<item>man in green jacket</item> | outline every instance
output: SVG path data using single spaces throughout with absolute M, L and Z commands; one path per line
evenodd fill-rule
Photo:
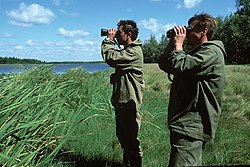
M 140 146 L 140 142 L 138 137 L 138 133 L 140 128 L 141 121 L 139 113 L 142 101 L 144 85 L 143 74 L 142 70 L 143 66 L 143 54 L 141 48 L 142 44 L 138 39 L 137 41 L 138 30 L 137 26 L 135 22 L 131 20 L 121 20 L 118 24 L 118 30 L 113 28 L 108 30 L 107 38 L 103 39 L 101 50 L 102 56 L 104 60 L 107 64 L 115 69 L 115 73 L 112 74 L 110 78 L 110 82 L 113 86 L 113 91 L 111 101 L 115 109 L 116 123 L 116 134 L 123 150 L 123 161 L 126 166 L 136 167 L 140 167 L 142 162 L 142 152 Z M 118 45 L 122 45 L 125 46 L 121 49 L 117 48 L 117 44 L 115 39 L 117 39 Z
M 182 26 L 175 26 L 170 34 L 170 41 L 164 52 L 160 57 L 159 62 L 159 67 L 167 73 L 173 75 L 168 112 L 168 123 L 170 131 L 170 139 L 171 149 L 169 166 L 198 166 L 202 165 L 202 151 L 207 141 L 214 139 L 219 117 L 221 112 L 221 104 L 225 82 L 224 63 L 224 58 L 226 54 L 223 43 L 221 41 L 211 40 L 213 36 L 217 23 L 217 21 L 208 14 L 202 13 L 203 14 L 195 15 L 189 19 L 187 28 Z M 187 37 L 187 44 L 191 47 L 191 51 L 187 53 L 183 49 L 183 44 L 186 37 Z

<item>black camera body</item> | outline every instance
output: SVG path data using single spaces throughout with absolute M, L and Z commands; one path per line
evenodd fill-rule
M 101 29 L 101 36 L 107 36 L 108 34 L 108 29 Z
M 173 38 L 175 34 L 174 29 L 171 29 L 167 31 L 167 37 L 169 38 Z M 184 26 L 186 30 L 186 32 L 188 32 L 192 30 L 192 27 L 187 26 L 189 27 Z

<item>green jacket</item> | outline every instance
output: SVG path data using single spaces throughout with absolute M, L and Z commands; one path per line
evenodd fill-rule
M 225 82 L 224 61 L 226 54 L 224 46 L 221 41 L 209 41 L 198 46 L 192 50 L 187 54 L 183 51 L 173 51 L 166 57 L 162 56 L 160 57 L 159 66 L 163 71 L 174 75 L 170 93 L 170 98 L 168 110 L 168 122 L 170 130 L 175 132 L 195 138 L 207 141 L 211 139 L 214 139 L 216 130 L 218 125 L 218 121 L 221 111 L 221 104 Z
M 110 82 L 113 86 L 113 91 L 111 101 L 114 106 L 118 104 L 125 103 L 132 99 L 136 103 L 136 107 L 139 109 L 142 102 L 144 86 L 143 73 L 142 69 L 143 67 L 143 53 L 141 48 L 142 44 L 139 40 L 135 40 L 131 45 L 127 46 L 122 49 L 116 49 L 116 45 L 114 41 L 108 39 L 104 39 L 102 43 L 101 51 L 104 61 L 111 67 L 115 68 L 115 73 L 112 74 L 110 78 Z

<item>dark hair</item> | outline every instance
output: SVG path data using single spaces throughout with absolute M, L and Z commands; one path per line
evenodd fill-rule
M 132 34 L 132 40 L 136 40 L 137 36 L 138 36 L 139 30 L 137 27 L 136 22 L 135 22 L 132 20 L 120 20 L 117 25 L 118 27 L 123 26 L 122 29 L 125 33 L 131 32 Z
M 208 40 L 211 40 L 213 37 L 214 33 L 215 33 L 218 21 L 210 15 L 206 13 L 200 13 L 202 14 L 197 14 L 192 17 L 188 20 L 188 25 L 192 27 L 193 27 L 194 31 L 195 31 L 199 32 L 204 30 L 206 27 L 208 30 L 207 36 Z

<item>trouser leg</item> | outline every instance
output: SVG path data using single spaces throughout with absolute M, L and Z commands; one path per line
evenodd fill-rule
M 129 167 L 130 165 L 130 158 L 126 150 L 123 150 L 123 163 L 125 167 Z
M 204 142 L 201 140 L 196 139 L 186 136 L 173 132 L 171 132 L 170 137 L 171 149 L 170 158 L 169 167 L 186 166 L 202 166 L 202 153 L 205 142 Z
M 124 155 L 123 156 L 125 165 L 126 164 L 130 164 L 131 167 L 140 167 L 141 165 L 142 153 L 140 145 L 140 141 L 138 137 L 138 133 L 140 128 L 140 118 L 139 111 L 137 111 L 135 104 L 133 101 L 131 101 L 127 103 L 122 105 L 118 108 L 117 106 L 116 111 L 116 134 L 122 147 L 124 151 Z

